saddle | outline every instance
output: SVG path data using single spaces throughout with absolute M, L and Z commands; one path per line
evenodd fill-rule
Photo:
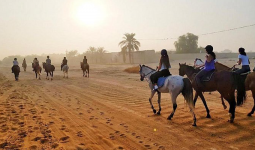
M 164 77 L 160 77 L 158 80 L 157 84 L 159 88 L 163 86 L 164 86 L 165 81 L 170 75 L 171 77 L 171 73 L 169 76 Z
M 210 70 L 212 71 L 209 71 L 206 75 L 202 76 L 201 80 L 202 82 L 206 82 L 210 81 L 212 77 L 215 72 L 215 70 Z

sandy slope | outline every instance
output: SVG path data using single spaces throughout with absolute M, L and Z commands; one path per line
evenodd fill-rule
M 247 117 L 246 114 L 251 110 L 253 103 L 250 92 L 248 94 L 248 99 L 243 106 L 237 108 L 235 123 L 231 124 L 227 122 L 228 118 L 228 111 L 223 109 L 219 97 L 219 93 L 205 94 L 206 99 L 211 112 L 212 119 L 205 118 L 206 114 L 205 109 L 199 99 L 196 106 L 197 122 L 198 127 L 192 127 L 192 117 L 184 103 L 184 98 L 180 95 L 178 98 L 178 108 L 172 121 L 165 120 L 172 110 L 172 106 L 170 98 L 168 94 L 163 94 L 162 99 L 162 116 L 157 116 L 153 114 L 149 104 L 148 99 L 150 93 L 147 87 L 147 83 L 139 81 L 139 75 L 135 74 L 129 74 L 122 71 L 127 66 L 115 65 L 95 66 L 91 66 L 91 78 L 83 78 L 81 71 L 77 68 L 71 68 L 70 72 L 69 79 L 64 79 L 61 72 L 57 70 L 53 81 L 45 80 L 45 72 L 41 81 L 36 80 L 34 75 L 30 69 L 26 72 L 22 72 L 20 76 L 20 81 L 16 82 L 9 68 L 0 67 L 0 144 L 0 148 L 11 149 L 93 149 L 103 149 L 107 150 L 116 149 L 160 149 L 158 150 L 180 149 L 251 149 L 255 147 L 255 117 Z M 172 73 L 176 74 L 178 65 L 173 63 Z M 153 101 L 156 108 L 157 108 L 156 96 Z

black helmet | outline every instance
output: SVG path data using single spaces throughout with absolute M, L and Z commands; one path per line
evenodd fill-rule
M 14 60 L 17 60 L 17 58 L 14 58 Z
M 166 56 L 167 54 L 167 53 L 166 49 L 162 49 L 161 52 L 161 56 Z
M 213 51 L 213 47 L 210 45 L 208 45 L 204 48 L 208 51 L 212 51 L 211 52 Z
M 46 57 L 49 58 L 49 56 Z

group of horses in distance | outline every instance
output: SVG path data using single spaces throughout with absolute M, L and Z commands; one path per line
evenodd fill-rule
M 49 80 L 53 80 L 53 73 L 55 70 L 55 66 L 53 65 L 46 65 L 46 64 L 44 61 L 42 64 L 44 71 L 45 69 L 46 75 L 46 79 Z M 32 62 L 32 67 L 34 70 L 36 79 L 42 80 L 41 79 L 42 67 L 40 65 L 34 66 Z M 89 64 L 84 64 L 81 62 L 80 61 L 80 65 L 83 72 L 83 77 L 88 77 L 89 79 Z M 14 66 L 13 71 L 16 82 L 19 78 L 20 68 L 19 66 Z M 64 75 L 63 78 L 68 78 L 69 65 L 65 65 L 61 68 L 62 70 Z M 24 70 L 25 73 L 28 65 L 26 63 L 22 63 L 22 66 Z
M 210 112 L 203 94 L 205 92 L 209 92 L 218 91 L 221 95 L 221 100 L 225 110 L 227 107 L 224 102 L 224 98 L 229 104 L 229 122 L 232 123 L 234 122 L 236 106 L 242 105 L 246 99 L 246 91 L 251 90 L 254 101 L 254 105 L 251 111 L 246 115 L 251 117 L 255 110 L 255 72 L 239 75 L 233 72 L 235 69 L 235 67 L 230 68 L 216 61 L 215 65 L 216 69 L 209 81 L 203 82 L 203 87 L 198 87 L 195 79 L 195 75 L 201 70 L 185 63 L 179 63 L 179 75 L 175 76 L 169 76 L 165 81 L 164 86 L 155 91 L 149 77 L 156 72 L 156 70 L 144 65 L 140 65 L 140 80 L 143 81 L 145 77 L 149 84 L 151 92 L 151 96 L 149 97 L 149 101 L 154 114 L 160 115 L 161 107 L 161 93 L 170 93 L 173 106 L 173 111 L 167 119 L 171 120 L 175 111 L 177 107 L 176 101 L 176 97 L 181 93 L 183 93 L 184 97 L 190 108 L 191 112 L 193 116 L 193 126 L 196 126 L 196 119 L 194 109 L 198 97 L 200 97 L 205 107 L 207 113 L 206 118 L 211 118 Z M 156 91 L 158 94 L 158 99 L 159 111 L 157 112 L 154 107 L 152 103 L 152 99 Z M 189 96 L 185 95 L 185 92 L 190 92 Z M 193 88 L 195 90 L 195 94 L 193 98 Z M 184 78 L 185 74 L 188 78 Z M 235 96 L 235 91 L 238 93 Z

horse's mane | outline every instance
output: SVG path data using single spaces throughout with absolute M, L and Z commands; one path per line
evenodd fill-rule
M 150 69 L 155 71 L 156 70 L 148 66 L 144 65 L 141 66 L 146 67 Z
M 229 68 L 231 68 L 221 63 L 217 62 L 214 64 L 217 64 L 223 67 Z

